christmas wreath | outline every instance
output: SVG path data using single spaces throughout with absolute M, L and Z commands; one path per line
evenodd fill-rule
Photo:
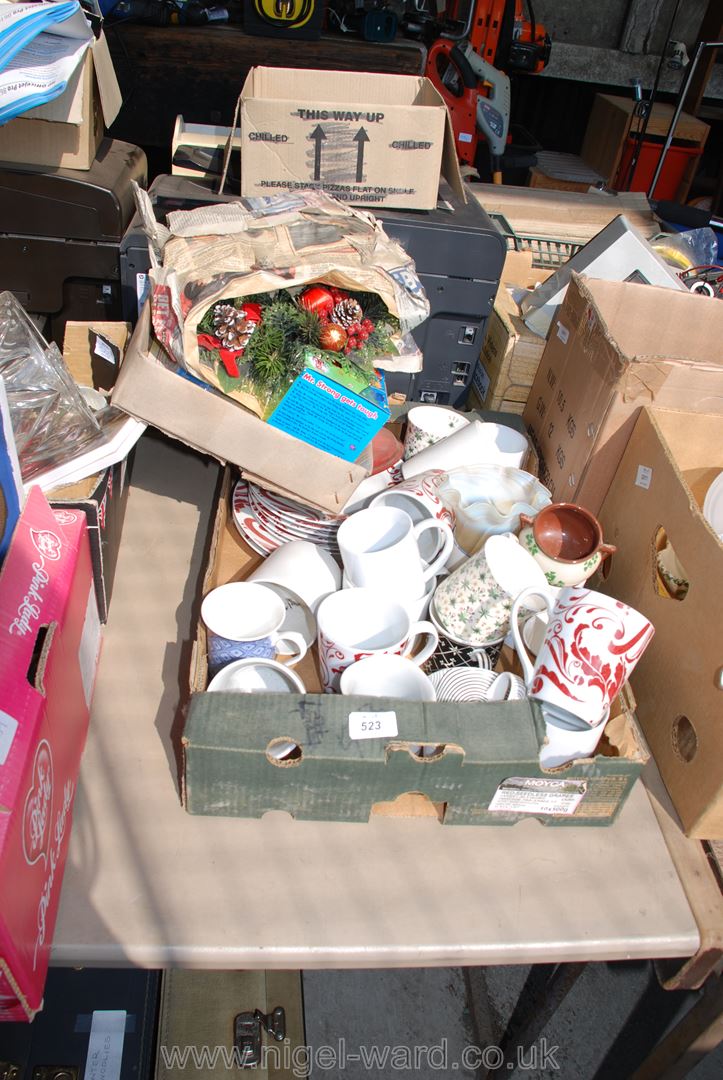
M 353 389 L 361 389 L 374 381 L 374 365 L 382 356 L 397 355 L 400 324 L 377 294 L 364 292 L 350 292 L 320 283 L 297 290 L 286 289 L 249 297 L 225 298 L 212 305 L 199 323 L 197 337 L 201 364 L 212 368 L 224 393 L 243 388 L 262 402 L 264 414 L 268 414 L 306 366 L 337 373 L 341 382 Z

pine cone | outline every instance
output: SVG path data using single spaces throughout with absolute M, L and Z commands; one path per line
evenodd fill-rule
M 363 317 L 363 312 L 359 303 L 351 297 L 337 302 L 334 307 L 331 316 L 331 321 L 346 328 L 355 323 L 360 322 Z
M 214 307 L 213 318 L 214 332 L 221 341 L 222 345 L 228 349 L 237 350 L 244 349 L 256 326 L 255 322 L 248 319 L 246 314 L 229 304 L 219 304 Z

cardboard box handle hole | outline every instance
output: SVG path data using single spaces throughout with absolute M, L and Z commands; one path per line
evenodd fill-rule
M 681 601 L 687 597 L 690 585 L 688 574 L 679 559 L 664 527 L 660 525 L 656 530 L 652 542 L 652 572 L 657 594 L 666 599 Z
M 693 725 L 687 716 L 680 715 L 673 720 L 672 731 L 672 739 L 673 749 L 678 758 L 687 764 L 692 762 L 698 752 L 698 737 Z
M 285 768 L 297 766 L 301 763 L 303 756 L 302 748 L 295 740 L 288 737 L 276 737 L 269 742 L 266 751 L 267 760 L 276 767 Z
M 407 753 L 417 761 L 424 763 L 429 763 L 440 760 L 449 754 L 458 754 L 464 756 L 464 751 L 462 747 L 454 744 L 421 744 L 401 741 L 392 743 L 387 746 L 387 758 L 391 752 L 403 751 Z
M 45 697 L 44 675 L 53 640 L 54 633 L 57 623 L 39 625 L 32 653 L 26 674 L 27 682 L 37 691 Z

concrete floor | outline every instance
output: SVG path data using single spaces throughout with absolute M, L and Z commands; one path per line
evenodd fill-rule
M 530 969 L 523 967 L 428 969 L 303 973 L 307 1045 L 313 1050 L 325 1045 L 333 1049 L 337 1058 L 319 1059 L 311 1075 L 315 1078 L 332 1077 L 338 1080 L 395 1080 L 406 1075 L 431 1080 L 436 1076 L 480 1080 L 486 1072 L 474 1047 L 487 1052 L 484 1063 L 495 1064 L 496 1048 Z M 506 1062 L 505 1074 L 514 1080 L 626 1080 L 664 1031 L 678 1020 L 697 999 L 697 995 L 661 991 L 650 962 L 590 963 L 534 1044 L 521 1058 Z M 723 1043 L 687 1075 L 694 1080 L 719 1080 L 723 1075 Z M 623 1039 L 618 1038 L 627 1020 L 631 1021 Z

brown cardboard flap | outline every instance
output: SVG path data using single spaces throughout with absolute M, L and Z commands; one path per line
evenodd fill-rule
M 201 387 L 182 377 L 156 353 L 150 343 L 150 311 L 146 304 L 127 350 L 112 397 L 113 404 L 194 448 L 223 462 L 232 461 L 265 485 L 278 485 L 296 500 L 338 514 L 355 488 L 367 474 L 364 468 L 328 454 L 266 424 L 226 396 Z
M 72 376 L 78 385 L 95 386 L 93 378 L 93 365 L 91 351 L 91 341 L 93 333 L 105 338 L 117 347 L 122 354 L 127 344 L 130 334 L 130 324 L 124 322 L 104 321 L 92 322 L 71 320 L 66 323 L 63 344 L 63 355 Z
M 94 42 L 92 48 L 93 59 L 105 126 L 109 127 L 116 118 L 123 103 L 123 100 L 105 35 L 101 32 L 100 36 Z
M 122 97 L 105 36 L 102 31 L 98 39 L 91 39 L 88 51 L 78 67 L 69 78 L 65 91 L 57 98 L 23 114 L 29 118 L 80 125 L 91 110 L 94 81 L 98 88 L 104 124 L 108 128 L 118 116 L 122 103 Z
M 595 306 L 608 338 L 615 343 L 627 360 L 650 360 L 657 359 L 689 361 L 716 370 L 723 369 L 723 309 L 710 298 L 655 286 L 626 282 L 610 282 L 573 275 L 583 298 Z

